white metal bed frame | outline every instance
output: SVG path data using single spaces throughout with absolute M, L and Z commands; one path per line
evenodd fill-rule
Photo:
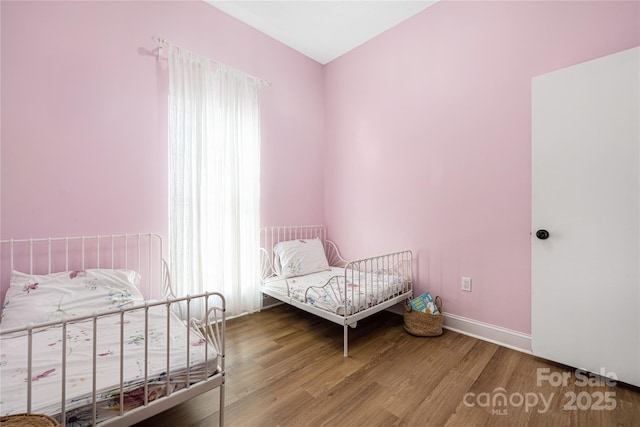
M 30 274 L 49 274 L 55 271 L 70 271 L 88 268 L 121 268 L 137 270 L 142 275 L 149 293 L 153 293 L 153 285 L 161 280 L 163 295 L 169 296 L 161 300 L 94 314 L 68 320 L 31 324 L 25 327 L 0 330 L 2 336 L 19 332 L 28 333 L 27 413 L 31 414 L 32 376 L 31 369 L 33 333 L 41 329 L 60 326 L 61 336 L 66 336 L 67 325 L 91 320 L 93 324 L 93 384 L 92 425 L 96 425 L 97 404 L 96 397 L 96 327 L 98 319 L 115 314 L 121 315 L 120 342 L 120 376 L 118 385 L 114 386 L 120 398 L 120 411 L 116 416 L 97 423 L 102 426 L 128 426 L 175 406 L 197 395 L 216 388 L 220 389 L 219 425 L 224 426 L 225 378 L 225 350 L 226 304 L 224 296 L 216 291 L 178 298 L 174 295 L 166 262 L 162 257 L 162 237 L 152 233 L 103 235 L 72 237 L 0 240 L 0 262 L 4 284 L 5 270 L 22 269 Z M 124 315 L 135 310 L 145 310 L 145 339 L 144 352 L 146 360 L 148 354 L 147 333 L 149 308 L 166 305 L 168 314 L 172 311 L 186 312 L 189 326 L 200 330 L 205 337 L 205 355 L 208 355 L 208 347 L 212 346 L 217 352 L 216 360 L 205 360 L 204 379 L 191 384 L 189 372 L 189 338 L 191 334 L 187 334 L 186 375 L 186 387 L 172 392 L 168 386 L 166 395 L 149 402 L 147 368 L 144 373 L 144 402 L 142 406 L 125 411 L 124 404 L 125 389 L 123 371 Z M 66 425 L 66 340 L 62 338 L 62 381 L 59 416 L 62 425 Z M 190 317 L 190 308 L 193 301 L 202 301 L 205 315 L 199 319 Z M 166 381 L 170 382 L 170 350 L 168 337 L 166 358 L 167 364 Z M 170 316 L 167 315 L 167 329 L 170 325 Z M 209 371 L 210 362 L 216 369 Z M 55 267 L 64 265 L 64 269 Z
M 262 228 L 260 233 L 261 273 L 262 282 L 276 275 L 273 266 L 273 248 L 278 242 L 291 240 L 319 238 L 323 245 L 330 266 L 345 268 L 344 279 L 356 282 L 350 291 L 344 286 L 344 301 L 348 300 L 349 292 L 353 297 L 357 288 L 370 286 L 366 281 L 360 282 L 360 276 L 352 273 L 357 272 L 369 272 L 384 271 L 391 274 L 401 275 L 406 282 L 406 286 L 396 294 L 388 298 L 378 299 L 378 304 L 368 307 L 356 307 L 352 310 L 345 310 L 344 315 L 336 314 L 308 304 L 263 286 L 262 293 L 283 302 L 343 326 L 344 332 L 344 356 L 348 357 L 348 327 L 356 327 L 358 321 L 386 309 L 411 297 L 413 293 L 413 258 L 411 250 L 407 250 L 385 254 L 378 256 L 351 261 L 345 260 L 341 255 L 336 244 L 327 239 L 326 227 L 322 225 L 270 227 Z M 338 276 L 334 276 L 323 286 L 332 288 L 338 285 Z

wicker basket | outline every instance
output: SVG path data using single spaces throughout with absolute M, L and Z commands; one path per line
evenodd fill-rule
M 439 312 L 438 314 L 430 314 L 412 309 L 412 308 L 408 300 L 405 302 L 403 314 L 404 322 L 404 329 L 412 335 L 424 337 L 438 336 L 443 334 L 442 328 L 443 322 L 442 300 L 440 296 L 436 296 L 435 303 L 438 308 Z
M 0 418 L 0 424 L 4 427 L 56 427 L 61 425 L 56 420 L 46 415 L 32 414 L 16 414 L 14 415 L 4 416 Z

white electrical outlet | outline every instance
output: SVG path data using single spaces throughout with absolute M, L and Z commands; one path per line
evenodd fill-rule
M 462 290 L 467 292 L 471 292 L 471 278 L 467 277 L 462 277 Z

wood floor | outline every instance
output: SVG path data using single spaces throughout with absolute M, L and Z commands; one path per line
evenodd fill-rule
M 232 320 L 227 323 L 226 392 L 225 425 L 230 426 L 578 426 L 640 426 L 640 389 L 623 384 L 612 386 L 576 374 L 574 369 L 449 331 L 436 338 L 419 338 L 408 335 L 402 328 L 402 317 L 385 311 L 361 322 L 350 332 L 350 357 L 342 357 L 342 327 L 287 306 L 278 307 Z M 219 391 L 213 390 L 141 423 L 138 427 L 217 426 Z

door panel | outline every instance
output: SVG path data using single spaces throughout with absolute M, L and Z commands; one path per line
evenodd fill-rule
M 615 374 L 624 382 L 640 385 L 640 144 L 640 66 L 640 47 L 536 77 L 532 81 L 532 347 L 535 355 L 596 373 L 602 369 Z M 549 239 L 539 240 L 535 234 L 538 229 L 549 230 Z

